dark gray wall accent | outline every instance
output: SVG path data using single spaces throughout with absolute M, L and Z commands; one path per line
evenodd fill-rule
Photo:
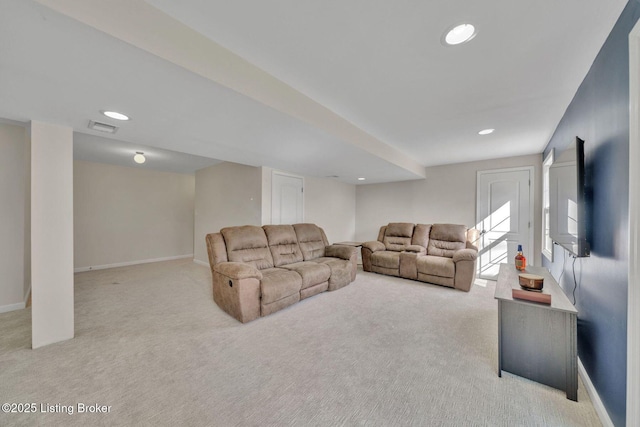
M 544 153 L 545 157 L 553 147 L 558 155 L 577 135 L 585 140 L 585 160 L 587 195 L 587 234 L 591 249 L 591 257 L 575 259 L 575 277 L 577 285 L 575 292 L 576 306 L 578 310 L 578 354 L 615 426 L 625 426 L 626 410 L 628 249 L 629 164 L 629 56 L 628 35 L 640 16 L 640 3 L 636 0 L 630 0 L 625 8 L 560 122 Z M 549 268 L 556 279 L 562 275 L 560 284 L 568 296 L 573 300 L 574 284 L 574 259 L 559 246 L 554 245 L 554 262 L 543 259 L 543 265 Z

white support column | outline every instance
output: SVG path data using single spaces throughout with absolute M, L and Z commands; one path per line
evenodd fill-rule
M 32 303 L 32 349 L 74 337 L 73 217 L 73 133 L 72 128 L 31 121 L 31 241 Z

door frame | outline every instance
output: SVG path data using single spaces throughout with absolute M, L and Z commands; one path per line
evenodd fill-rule
M 302 180 L 302 220 L 304 223 L 305 213 L 305 195 L 304 191 L 305 185 L 305 180 L 304 176 L 298 175 L 291 173 L 276 170 L 272 170 L 271 175 L 271 186 L 270 205 L 271 203 L 270 214 L 271 218 L 270 223 L 273 223 L 274 213 L 273 211 L 274 207 L 274 202 L 273 198 L 275 193 L 274 189 L 275 187 L 275 181 L 274 177 L 277 175 L 288 177 L 298 178 Z
M 531 265 L 537 265 L 538 257 L 535 250 L 534 230 L 535 226 L 534 214 L 535 212 L 534 206 L 535 198 L 535 166 L 523 166 L 519 167 L 504 168 L 485 170 L 478 170 L 476 178 L 476 216 L 475 223 L 478 224 L 480 220 L 479 206 L 480 194 L 480 187 L 479 189 L 480 178 L 482 175 L 494 173 L 513 172 L 528 171 L 530 183 L 529 188 L 529 220 L 530 224 L 529 231 L 529 240 L 531 252 Z
M 629 34 L 629 65 L 630 69 L 629 80 L 630 99 L 629 110 L 630 118 L 629 163 L 629 237 L 628 280 L 627 337 L 627 372 L 626 425 L 631 426 L 640 425 L 640 409 L 637 404 L 640 399 L 640 270 L 640 239 L 638 235 L 640 231 L 640 194 L 634 187 L 640 177 L 640 173 L 637 168 L 640 162 L 640 22 L 639 20 Z

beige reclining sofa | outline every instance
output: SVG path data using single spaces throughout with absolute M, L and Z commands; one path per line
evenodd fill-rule
M 206 239 L 212 276 L 214 299 L 218 306 L 242 323 L 267 315 L 291 305 L 303 299 L 328 290 L 332 291 L 343 287 L 355 280 L 357 264 L 357 249 L 349 246 L 329 245 L 324 230 L 313 224 L 295 224 L 291 225 L 242 226 L 223 228 L 219 233 L 207 234 Z
M 364 243 L 362 247 L 363 270 L 452 287 L 465 291 L 469 291 L 475 279 L 478 250 L 476 244 L 479 234 L 477 229 L 467 229 L 465 225 L 445 224 L 434 224 L 390 223 L 381 227 L 377 240 Z

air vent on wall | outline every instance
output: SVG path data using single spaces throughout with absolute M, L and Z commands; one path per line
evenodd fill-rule
M 89 123 L 88 128 L 94 130 L 102 132 L 111 133 L 113 134 L 117 132 L 118 128 L 118 127 L 112 125 L 94 121 L 90 119 Z

